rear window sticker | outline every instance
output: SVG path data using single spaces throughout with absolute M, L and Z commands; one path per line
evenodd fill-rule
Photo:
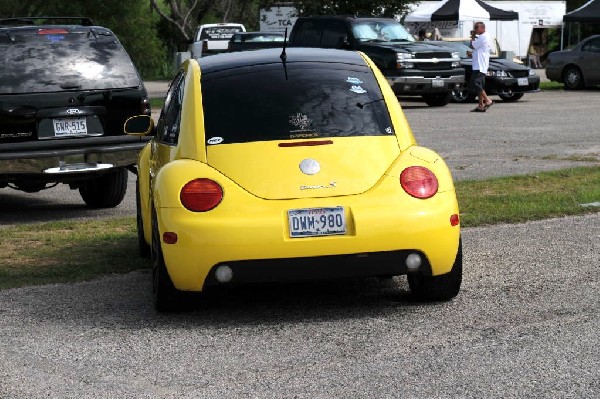
M 391 127 L 388 127 L 385 129 L 386 133 L 391 134 L 392 134 L 392 130 Z
M 213 145 L 222 143 L 224 140 L 224 138 L 222 137 L 211 137 L 211 138 L 207 140 L 207 142 L 209 145 Z
M 363 94 L 368 92 L 360 86 L 356 85 L 355 85 L 350 88 L 350 91 L 359 94 Z
M 356 84 L 354 85 L 359 85 L 363 83 L 365 83 L 358 78 L 354 77 L 348 77 L 346 81 L 347 83 Z
M 312 120 L 309 119 L 307 115 L 300 113 L 296 113 L 295 115 L 291 115 L 289 118 L 289 123 L 291 124 L 300 130 L 309 130 Z

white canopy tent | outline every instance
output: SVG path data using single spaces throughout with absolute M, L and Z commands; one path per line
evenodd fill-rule
M 452 21 L 460 22 L 461 21 L 512 20 L 518 20 L 518 13 L 513 11 L 507 11 L 492 6 L 480 0 L 443 0 L 433 4 L 429 4 L 423 7 L 419 7 L 416 11 L 407 14 L 404 20 L 406 22 Z
M 444 37 L 468 37 L 475 21 L 486 22 L 487 30 L 495 37 L 503 36 L 501 30 L 506 29 L 517 33 L 515 40 L 515 48 L 520 41 L 520 34 L 519 13 L 494 7 L 481 0 L 443 0 L 422 2 L 415 6 L 411 12 L 407 13 L 403 19 L 403 23 L 415 34 L 421 29 L 431 30 L 436 27 Z M 502 24 L 495 23 L 503 20 Z

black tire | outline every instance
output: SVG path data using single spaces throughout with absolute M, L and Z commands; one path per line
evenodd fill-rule
M 127 169 L 121 167 L 106 173 L 99 177 L 89 181 L 83 186 L 79 188 L 80 195 L 86 204 L 92 208 L 110 208 L 119 205 L 122 201 L 125 195 L 127 188 Z
M 467 103 L 474 102 L 476 97 L 472 94 L 471 94 L 467 88 L 462 88 L 460 89 L 454 89 L 451 93 L 451 101 L 455 103 Z
M 160 312 L 174 312 L 182 309 L 182 293 L 175 288 L 166 268 L 161 246 L 160 234 L 158 229 L 158 225 L 155 212 L 153 212 L 152 219 L 152 241 L 151 252 L 152 274 L 152 287 L 153 303 L 156 310 Z
M 414 274 L 407 275 L 408 282 L 412 295 L 418 299 L 424 301 L 447 301 L 452 299 L 459 293 L 462 280 L 462 242 L 460 241 L 454 264 L 450 272 L 446 274 L 437 276 L 425 276 Z
M 139 189 L 139 178 L 136 184 L 136 219 L 137 235 L 139 254 L 142 258 L 146 258 L 147 259 L 151 258 L 151 247 L 146 241 L 144 237 L 143 222 L 141 212 L 141 203 Z
M 427 105 L 430 106 L 436 107 L 445 106 L 450 102 L 451 98 L 451 94 L 452 93 L 449 92 L 445 93 L 431 94 L 423 95 L 423 97 Z
M 504 101 L 507 102 L 515 102 L 521 99 L 524 95 L 524 93 L 513 93 L 509 94 L 502 94 L 498 96 Z
M 566 68 L 563 74 L 563 80 L 565 89 L 570 90 L 578 90 L 584 88 L 584 81 L 583 76 L 579 68 L 571 66 Z

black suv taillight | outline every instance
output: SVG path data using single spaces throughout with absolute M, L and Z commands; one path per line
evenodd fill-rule
M 151 108 L 149 99 L 146 97 L 144 97 L 141 101 L 141 114 L 146 115 L 151 115 Z

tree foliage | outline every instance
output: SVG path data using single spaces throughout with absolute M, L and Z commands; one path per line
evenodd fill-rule
M 186 42 L 191 41 L 198 25 L 202 23 L 229 22 L 236 22 L 244 24 L 247 28 L 254 29 L 258 26 L 258 0 L 252 0 L 149 0 L 151 6 L 170 27 L 172 33 L 176 36 L 176 40 Z
M 301 15 L 348 15 L 363 16 L 386 17 L 392 18 L 397 15 L 402 14 L 407 8 L 407 6 L 414 2 L 403 0 L 310 0 L 305 0 L 301 1 L 294 1 L 295 6 L 299 11 Z

